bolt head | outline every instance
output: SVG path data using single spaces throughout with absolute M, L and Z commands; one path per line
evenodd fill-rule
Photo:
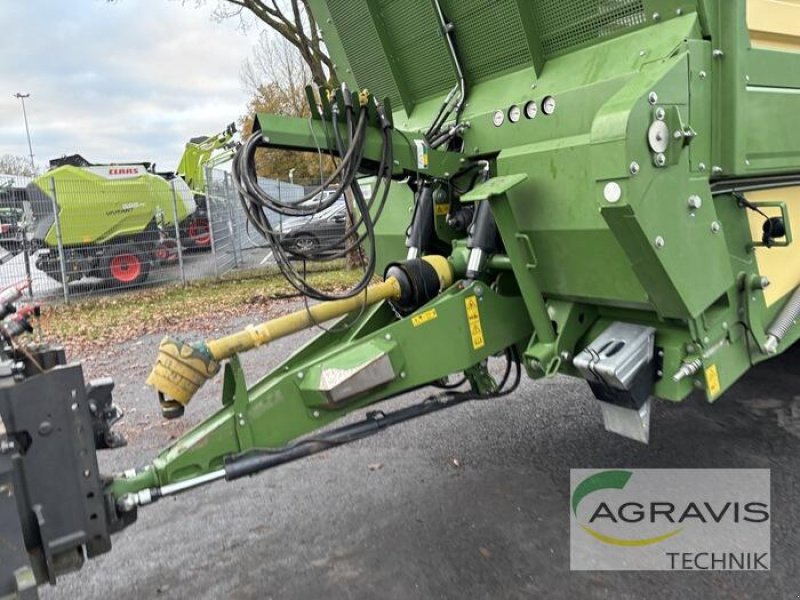
M 688 201 L 688 205 L 690 209 L 694 210 L 698 209 L 702 207 L 702 198 L 697 195 L 691 195 Z
M 638 162 L 634 161 L 629 165 L 629 170 L 632 175 L 637 175 L 640 171 L 640 166 Z
M 720 232 L 721 230 L 721 226 L 719 222 L 715 221 L 711 224 L 711 231 L 716 234 Z
M 661 249 L 664 248 L 665 244 L 665 239 L 661 236 L 655 237 L 654 244 L 657 249 Z
M 655 164 L 659 167 L 664 167 L 666 164 L 666 156 L 662 153 L 658 153 L 655 157 Z
M 658 101 L 658 97 L 657 92 L 653 91 L 649 93 L 648 98 L 649 102 L 651 105 L 655 105 Z
M 665 111 L 663 108 L 659 107 L 656 111 L 655 115 L 658 120 L 664 120 L 664 119 L 666 115 Z

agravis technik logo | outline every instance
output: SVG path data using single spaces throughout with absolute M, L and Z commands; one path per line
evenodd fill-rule
M 572 470 L 571 475 L 570 512 L 571 526 L 571 568 L 581 570 L 769 570 L 770 506 L 768 470 L 707 470 L 631 469 L 627 470 Z

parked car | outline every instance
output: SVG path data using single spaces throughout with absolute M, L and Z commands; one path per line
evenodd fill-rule
M 338 202 L 332 206 L 309 218 L 303 217 L 284 222 L 282 227 L 281 244 L 288 252 L 312 253 L 337 242 L 329 251 L 342 250 L 346 243 L 343 239 L 347 225 L 347 215 L 345 202 Z

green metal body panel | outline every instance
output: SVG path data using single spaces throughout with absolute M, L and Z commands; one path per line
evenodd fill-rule
M 679 402 L 697 388 L 714 402 L 754 364 L 770 357 L 764 348 L 765 329 L 785 306 L 788 295 L 767 301 L 750 216 L 730 187 L 742 178 L 800 175 L 800 53 L 751 49 L 742 0 L 440 0 L 453 29 L 468 88 L 462 151 L 430 151 L 428 166 L 420 167 L 415 148 L 457 77 L 432 0 L 309 0 L 341 79 L 353 90 L 367 89 L 394 110 L 395 187 L 377 231 L 381 265 L 406 257 L 401 243 L 410 221 L 411 194 L 401 179 L 423 176 L 450 193 L 449 202 L 489 201 L 504 247 L 490 260 L 482 280 L 449 290 L 420 311 L 436 309 L 437 319 L 415 328 L 411 318 L 398 319 L 386 305 L 352 318 L 352 329 L 320 336 L 247 391 L 236 360 L 227 369 L 224 408 L 161 455 L 148 472 L 112 484 L 116 495 L 192 477 L 220 467 L 224 457 L 257 447 L 276 447 L 356 409 L 469 367 L 512 344 L 521 350 L 528 376 L 579 375 L 570 359 L 617 321 L 655 327 L 660 366 L 653 395 Z M 330 405 L 320 387 L 320 370 L 331 364 L 345 369 L 385 352 L 397 377 L 340 407 Z M 277 147 L 316 151 L 330 126 L 317 114 L 310 120 L 258 115 L 256 124 Z M 481 316 L 486 345 L 476 351 L 465 325 L 464 297 L 476 286 L 484 286 Z M 464 196 L 452 191 L 454 174 L 478 161 L 488 161 L 490 180 Z M 437 220 L 436 231 L 452 249 L 449 259 L 459 273 L 467 269 L 466 235 L 455 235 Z M 367 136 L 365 160 L 374 165 L 380 155 L 381 137 L 373 114 Z M 511 123 L 508 109 L 537 101 L 538 115 Z M 696 373 L 676 381 L 671 376 L 691 360 L 700 364 Z M 787 186 L 776 182 L 773 203 L 791 203 Z M 799 340 L 800 328 L 793 327 L 778 346 L 779 353 Z M 556 99 L 552 115 L 541 110 L 547 97 Z M 511 292 L 503 297 L 490 290 L 491 282 Z

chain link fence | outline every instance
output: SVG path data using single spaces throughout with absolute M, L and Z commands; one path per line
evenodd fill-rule
M 213 239 L 216 275 L 221 276 L 233 269 L 256 269 L 275 264 L 273 254 L 266 242 L 248 222 L 235 191 L 230 173 L 219 170 L 206 170 L 206 177 L 208 192 L 209 217 Z M 348 221 L 347 205 L 343 199 L 309 217 L 287 217 L 264 208 L 265 213 L 273 227 L 280 232 L 282 246 L 287 250 L 309 253 L 322 248 L 329 248 L 333 251 L 344 248 L 346 241 L 344 237 Z M 266 192 L 283 203 L 294 204 L 301 202 L 305 196 L 318 187 L 318 181 L 297 180 L 290 182 L 259 178 L 259 185 Z M 306 201 L 311 207 L 327 199 L 329 191 Z M 369 194 L 369 187 L 365 185 L 365 191 Z
M 69 302 L 72 298 L 203 279 L 222 278 L 233 271 L 261 269 L 275 263 L 265 241 L 249 227 L 228 171 L 206 169 L 206 194 L 194 194 L 182 179 L 165 177 L 149 171 L 146 165 L 112 165 L 85 167 L 59 167 L 36 179 L 0 175 L 0 290 L 13 285 L 23 286 L 28 297 L 44 300 Z M 337 229 L 344 229 L 344 202 L 314 219 L 287 219 L 278 215 L 268 215 L 277 228 L 285 233 L 285 244 L 300 249 L 335 238 Z M 259 181 L 267 192 L 289 203 L 301 200 L 309 188 L 303 184 L 266 180 Z

